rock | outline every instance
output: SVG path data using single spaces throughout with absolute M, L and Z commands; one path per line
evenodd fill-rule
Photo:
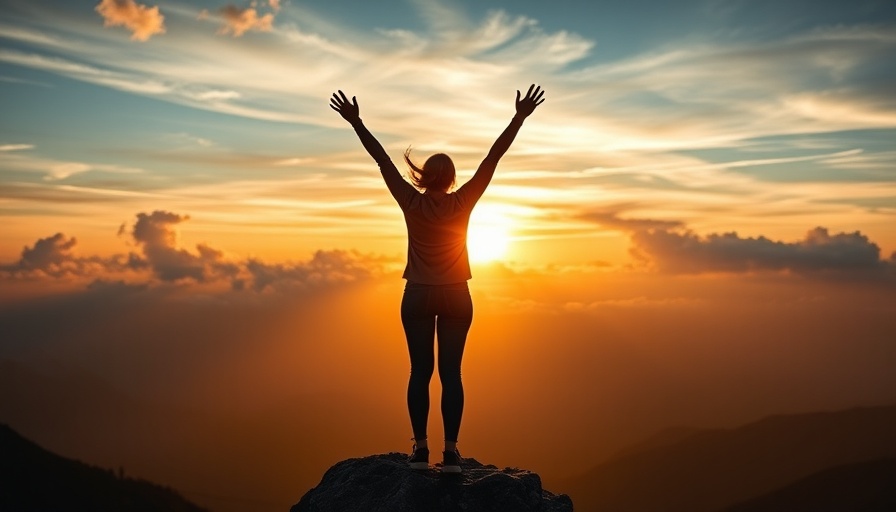
M 328 512 L 332 511 L 351 512 L 421 512 L 457 511 L 472 512 L 573 512 L 572 500 L 567 495 L 555 495 L 543 489 L 540 477 L 535 473 L 515 468 L 500 469 L 491 465 L 484 465 L 471 458 L 463 458 L 461 465 L 464 471 L 458 475 L 442 474 L 439 467 L 431 467 L 427 470 L 415 470 L 408 468 L 406 454 L 391 453 L 344 460 L 334 465 L 325 473 L 319 485 L 307 492 L 289 512 Z

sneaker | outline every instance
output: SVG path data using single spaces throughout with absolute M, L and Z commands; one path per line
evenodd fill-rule
M 415 443 L 412 453 L 408 460 L 410 468 L 415 469 L 428 469 L 429 465 L 429 452 L 428 448 L 418 448 Z
M 442 472 L 445 473 L 460 474 L 462 470 L 460 465 L 461 459 L 460 453 L 456 450 L 443 452 Z

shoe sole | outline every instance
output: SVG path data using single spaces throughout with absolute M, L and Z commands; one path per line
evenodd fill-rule
M 462 470 L 460 466 L 456 466 L 450 465 L 452 466 L 443 466 L 442 469 L 442 473 L 458 474 L 462 472 Z
M 428 469 L 430 465 L 426 462 L 410 462 L 409 465 L 411 469 L 422 470 Z

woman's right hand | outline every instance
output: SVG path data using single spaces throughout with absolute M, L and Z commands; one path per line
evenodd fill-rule
M 334 93 L 330 101 L 330 107 L 341 115 L 343 119 L 353 124 L 355 122 L 360 119 L 359 116 L 359 107 L 356 100 L 356 97 L 353 96 L 351 103 L 341 90 L 338 90 L 338 94 Z
M 516 109 L 517 115 L 525 118 L 532 114 L 537 106 L 544 102 L 544 92 L 541 87 L 534 84 L 532 84 L 528 90 L 525 97 L 521 99 L 521 92 L 517 89 L 516 98 Z

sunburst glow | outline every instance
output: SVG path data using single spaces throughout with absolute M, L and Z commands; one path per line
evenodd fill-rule
M 506 256 L 510 243 L 510 239 L 509 230 L 504 226 L 493 224 L 485 224 L 481 225 L 471 225 L 468 232 L 468 250 L 471 261 L 476 262 L 488 262 L 502 259 Z
M 467 239 L 469 255 L 472 262 L 482 263 L 500 260 L 506 257 L 511 244 L 513 220 L 498 208 L 492 205 L 486 204 L 476 208 L 471 217 Z

